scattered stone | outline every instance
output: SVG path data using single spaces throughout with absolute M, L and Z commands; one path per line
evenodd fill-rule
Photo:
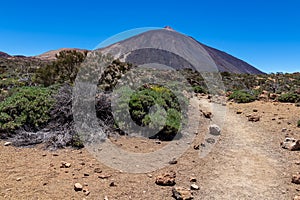
M 84 188 L 83 187 L 80 183 L 75 183 L 74 186 L 74 190 L 76 191 L 80 191 Z
M 51 154 L 54 156 L 60 156 L 56 153 Z
M 278 96 L 278 94 L 272 93 L 270 93 L 269 98 L 273 100 L 275 100 Z
M 266 94 L 262 94 L 260 95 L 259 96 L 259 100 L 264 101 L 268 101 L 268 95 Z
M 110 187 L 114 187 L 117 186 L 113 180 L 109 185 Z
M 187 189 L 183 187 L 175 187 L 172 189 L 173 197 L 177 200 L 192 200 L 193 198 L 193 196 L 191 190 Z
M 95 168 L 94 171 L 96 173 L 102 173 L 102 170 L 99 168 Z
M 104 200 L 109 200 L 107 196 L 106 197 L 105 195 Z
M 156 182 L 154 182 L 158 185 L 165 186 L 172 186 L 176 184 L 175 182 L 176 174 L 175 172 L 171 171 L 170 171 L 156 177 Z
M 207 138 L 206 141 L 206 142 L 210 144 L 214 144 L 215 143 L 215 139 L 211 138 Z
M 298 195 L 294 197 L 293 200 L 300 200 L 300 195 L 299 197 Z
M 19 176 L 16 180 L 17 181 L 21 181 L 22 180 Z
M 89 173 L 84 173 L 85 178 L 86 177 L 89 176 Z
M 300 165 L 300 161 L 296 161 L 295 163 L 296 165 Z
M 200 189 L 198 185 L 194 184 L 191 185 L 191 190 L 199 190 Z
M 282 128 L 282 132 L 286 132 L 287 130 L 287 128 Z
M 258 116 L 250 116 L 249 118 L 248 116 L 248 121 L 250 121 L 255 122 L 260 121 L 260 117 Z
M 177 164 L 177 162 L 176 158 L 173 158 L 172 160 L 168 162 L 169 164 L 174 165 L 172 164 Z
M 253 112 L 258 112 L 258 109 L 253 109 Z
M 69 163 L 62 161 L 61 164 L 60 168 L 70 168 L 71 167 L 71 163 Z
M 147 174 L 148 177 L 151 178 L 154 176 L 151 174 Z
M 102 179 L 106 179 L 112 176 L 110 175 L 102 175 L 104 174 L 98 176 L 98 178 Z
M 193 146 L 194 150 L 199 150 L 200 149 L 200 145 L 198 144 L 199 145 L 195 145 Z
M 205 118 L 211 119 L 212 117 L 212 113 L 208 111 L 201 111 L 203 114 Z
M 88 188 L 83 188 L 83 192 L 87 197 L 90 193 L 90 190 L 89 192 Z
M 190 180 L 190 182 L 197 182 L 197 179 L 195 177 L 191 177 Z
M 156 144 L 161 144 L 161 142 L 159 141 L 155 141 Z
M 286 137 L 288 138 L 285 138 L 284 142 L 281 143 L 281 147 L 285 149 L 287 149 L 291 151 L 295 151 L 300 150 L 300 140 L 295 140 L 297 139 Z
M 237 110 L 236 114 L 242 114 L 244 112 L 241 110 Z
M 8 146 L 12 145 L 12 142 L 6 142 L 5 141 L 4 146 Z
M 292 183 L 296 184 L 300 184 L 300 174 L 296 174 L 298 175 L 293 175 L 292 178 Z
M 81 162 L 78 164 L 82 165 L 85 165 L 85 162 Z
M 209 129 L 209 133 L 212 135 L 218 136 L 219 134 L 220 136 L 221 131 L 220 127 L 215 124 L 211 125 L 210 125 Z

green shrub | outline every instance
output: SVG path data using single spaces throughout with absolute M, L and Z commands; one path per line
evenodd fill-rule
M 207 92 L 203 87 L 196 85 L 198 86 L 193 86 L 193 89 L 195 93 L 202 93 L 206 94 Z
M 55 101 L 50 97 L 54 90 L 50 88 L 36 87 L 22 87 L 14 89 L 13 94 L 0 103 L 0 131 L 11 132 L 26 125 L 27 128 L 36 129 L 41 126 L 45 124 L 50 118 L 49 113 Z
M 300 120 L 298 120 L 297 125 L 297 127 L 300 127 Z
M 229 99 L 233 99 L 235 102 L 240 103 L 247 103 L 255 101 L 256 99 L 255 95 L 250 93 L 246 91 L 238 90 L 234 91 L 229 97 Z
M 136 124 L 142 127 L 147 126 L 153 130 L 160 130 L 156 135 L 149 138 L 158 138 L 162 140 L 172 140 L 176 135 L 181 128 L 184 122 L 182 112 L 182 108 L 175 94 L 174 94 L 167 88 L 162 86 L 156 85 L 148 85 L 140 88 L 135 92 L 131 94 L 128 91 L 124 90 L 122 96 L 122 102 L 118 105 L 120 109 L 124 108 L 128 103 L 130 116 L 122 116 L 123 119 L 130 117 Z M 122 128 L 129 125 L 121 121 L 121 122 L 117 120 L 117 125 Z M 124 115 L 127 113 L 122 113 L 122 111 L 116 111 L 117 115 Z
M 280 95 L 278 99 L 280 102 L 283 102 L 296 103 L 300 101 L 300 95 L 295 93 L 286 93 L 281 95 Z

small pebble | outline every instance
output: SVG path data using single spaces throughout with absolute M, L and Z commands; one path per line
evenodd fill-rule
M 199 186 L 195 184 L 192 184 L 191 187 L 192 190 L 199 190 Z
M 9 146 L 13 143 L 9 142 L 6 142 L 5 141 L 4 146 Z
M 80 183 L 75 183 L 74 186 L 74 190 L 76 191 L 80 191 L 84 188 L 83 187 Z

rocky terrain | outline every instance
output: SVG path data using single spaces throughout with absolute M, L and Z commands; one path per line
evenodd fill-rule
M 300 194 L 299 175 L 299 151 L 291 151 L 281 148 L 280 143 L 287 137 L 299 138 L 299 130 L 297 123 L 300 110 L 295 104 L 272 102 L 257 101 L 247 104 L 239 104 L 228 102 L 226 108 L 226 116 L 219 140 L 210 142 L 217 142 L 206 157 L 200 158 L 199 154 L 202 150 L 203 141 L 209 125 L 217 113 L 212 112 L 212 119 L 201 117 L 201 124 L 196 132 L 191 134 L 198 133 L 188 149 L 181 157 L 164 161 L 170 165 L 155 171 L 143 174 L 136 174 L 126 173 L 106 166 L 96 159 L 85 148 L 78 150 L 67 148 L 54 151 L 47 151 L 40 147 L 28 148 L 16 148 L 3 141 L 0 146 L 1 155 L 0 198 L 5 199 L 123 199 L 236 199 L 298 199 Z M 161 148 L 168 143 L 160 141 L 124 136 L 110 139 L 120 148 L 132 152 L 144 152 L 154 151 Z M 211 105 L 207 98 L 198 96 L 192 105 L 199 109 L 206 105 Z M 250 115 L 259 117 L 258 122 L 249 121 Z
M 164 29 L 148 31 L 93 52 L 77 49 L 62 49 L 48 52 L 35 57 L 13 56 L 0 52 L 0 168 L 0 199 L 171 199 L 300 199 L 300 162 L 299 158 L 300 146 L 300 73 L 287 74 L 281 73 L 265 74 L 243 61 L 223 52 L 204 45 L 189 37 L 176 32 L 170 26 Z M 138 67 L 154 62 L 159 66 Z M 106 68 L 97 68 L 105 62 Z M 158 130 L 153 136 L 153 130 Z

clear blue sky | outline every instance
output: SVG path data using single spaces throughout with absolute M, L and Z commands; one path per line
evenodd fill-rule
M 258 68 L 266 72 L 291 72 L 300 71 L 300 1 L 296 0 L 273 1 L 269 0 L 264 1 L 260 0 L 220 0 L 168 1 L 158 0 L 144 1 L 140 0 L 136 1 L 102 1 L 98 0 L 92 1 L 62 1 L 55 0 L 47 1 L 34 1 L 30 0 L 22 1 L 11 0 L 0 2 L 0 50 L 12 54 L 37 55 L 49 50 L 65 47 L 73 47 L 91 49 L 95 48 L 98 44 L 109 37 L 126 30 L 141 27 L 162 27 L 169 25 L 178 31 L 194 37 L 201 42 L 229 53 L 248 62 Z

